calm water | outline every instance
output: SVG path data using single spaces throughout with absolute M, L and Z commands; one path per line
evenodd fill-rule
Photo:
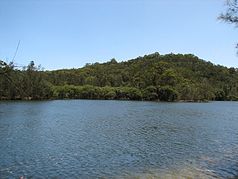
M 103 177 L 107 178 L 156 177 L 190 176 L 196 178 L 220 178 L 233 177 L 238 174 L 238 102 L 185 103 L 167 103 L 145 102 L 113 101 L 75 100 L 66 100 L 64 101 L 18 102 L 0 102 L 0 178 L 16 178 L 23 176 L 30 178 L 44 178 L 48 177 L 65 178 L 93 178 Z

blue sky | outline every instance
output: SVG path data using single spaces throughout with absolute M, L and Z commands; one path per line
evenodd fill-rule
M 26 65 L 32 60 L 37 64 L 41 64 L 45 69 L 76 68 L 84 66 L 87 63 L 104 62 L 116 57 L 117 61 L 122 61 L 158 51 L 160 54 L 173 53 L 191 53 L 213 63 L 228 66 L 238 67 L 235 45 L 238 40 L 238 29 L 231 25 L 218 21 L 217 17 L 220 13 L 225 11 L 225 0 L 0 0 L 0 59 L 11 61 L 19 39 L 21 42 L 15 62 L 19 64 Z

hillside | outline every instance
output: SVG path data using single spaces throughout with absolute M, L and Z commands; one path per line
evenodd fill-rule
M 219 65 L 215 65 L 210 62 L 205 61 L 191 54 L 172 54 L 162 55 L 155 53 L 120 63 L 113 59 L 105 63 L 86 64 L 85 67 L 77 69 L 67 69 L 52 71 L 42 71 L 36 68 L 32 61 L 24 70 L 15 70 L 7 65 L 2 65 L 0 69 L 8 72 L 2 73 L 0 81 L 0 95 L 1 99 L 62 99 L 68 98 L 97 99 L 116 99 L 170 101 L 184 100 L 189 101 L 212 100 L 238 100 L 238 70 L 234 68 L 229 68 Z

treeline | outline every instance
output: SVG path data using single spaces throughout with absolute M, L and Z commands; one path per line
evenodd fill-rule
M 178 96 L 177 92 L 172 89 L 168 87 L 159 88 L 159 89 L 155 88 L 152 86 L 145 88 L 147 89 L 141 90 L 140 89 L 133 87 L 111 87 L 107 86 L 103 87 L 97 87 L 89 85 L 81 86 L 67 85 L 63 85 L 65 86 L 54 86 L 52 90 L 53 92 L 53 98 L 60 99 L 101 99 L 110 100 L 114 99 L 119 100 L 152 100 L 171 101 L 175 101 L 178 97 Z
M 33 61 L 31 61 L 29 65 L 23 68 L 22 70 L 14 69 L 14 64 L 12 63 L 8 64 L 4 63 L 6 62 L 0 61 L 0 99 L 4 100 L 6 99 L 10 100 L 19 99 L 29 100 L 34 99 L 36 100 L 41 99 L 48 99 L 52 97 L 52 84 L 51 84 L 47 81 L 46 80 L 45 72 L 42 71 L 40 67 L 36 67 Z
M 3 99 L 114 99 L 168 101 L 174 101 L 183 100 L 187 101 L 220 100 L 238 100 L 238 70 L 234 68 L 229 68 L 207 62 L 191 54 L 173 54 L 161 55 L 158 53 L 143 56 L 128 61 L 118 63 L 114 58 L 108 62 L 104 63 L 85 64 L 85 67 L 77 69 L 67 69 L 52 71 L 43 71 L 40 67 L 36 67 L 33 61 L 30 64 L 21 70 L 15 69 L 13 64 L 7 64 L 1 60 L 0 67 L 0 98 Z

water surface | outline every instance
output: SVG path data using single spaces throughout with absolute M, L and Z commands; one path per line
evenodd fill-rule
M 55 177 L 60 178 L 88 178 L 103 177 L 107 178 L 136 177 L 168 177 L 175 176 L 199 178 L 224 178 L 233 177 L 238 174 L 238 102 L 186 103 L 168 103 L 146 102 L 120 101 L 74 100 L 58 100 L 56 101 L 22 102 L 0 102 L 0 178 L 17 178 L 21 176 L 37 178 Z

